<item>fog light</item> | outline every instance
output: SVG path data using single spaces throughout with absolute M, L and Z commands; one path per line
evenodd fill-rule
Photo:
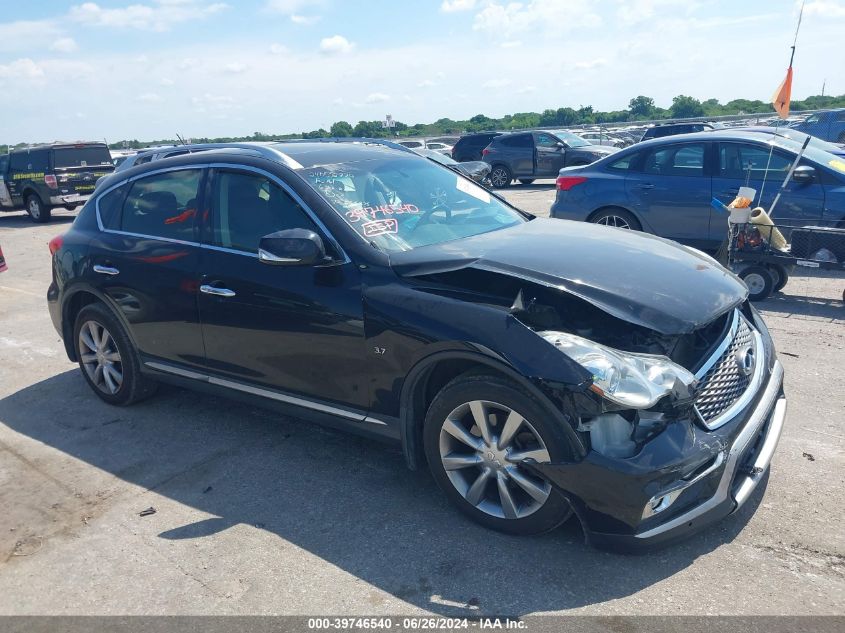
M 646 505 L 643 512 L 643 519 L 651 517 L 664 511 L 671 506 L 683 490 L 684 489 L 678 489 L 652 498 Z

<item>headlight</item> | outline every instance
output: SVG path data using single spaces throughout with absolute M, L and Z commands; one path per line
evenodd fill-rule
M 604 346 L 584 338 L 564 332 L 545 331 L 538 334 L 593 374 L 594 387 L 608 400 L 623 406 L 638 409 L 650 408 L 674 389 L 679 381 L 687 388 L 696 382 L 694 375 L 665 356 L 625 352 Z

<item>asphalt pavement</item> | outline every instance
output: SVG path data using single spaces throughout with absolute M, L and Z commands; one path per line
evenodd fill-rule
M 517 538 L 486 531 L 450 508 L 426 472 L 407 472 L 399 450 L 217 397 L 171 388 L 132 408 L 112 408 L 95 397 L 67 357 L 46 311 L 45 296 L 50 274 L 49 239 L 66 229 L 75 214 L 59 211 L 49 225 L 34 225 L 22 214 L 0 214 L 0 241 L 10 269 L 0 275 L 0 614 L 434 614 L 448 615 L 569 613 L 615 615 L 656 614 L 845 614 L 845 481 L 845 330 L 844 279 L 793 276 L 782 293 L 760 305 L 773 334 L 785 369 L 789 410 L 787 424 L 766 484 L 738 514 L 678 545 L 647 555 L 617 555 L 588 548 L 575 522 L 541 537 Z M 504 195 L 530 212 L 546 214 L 555 191 L 551 182 L 510 188 Z

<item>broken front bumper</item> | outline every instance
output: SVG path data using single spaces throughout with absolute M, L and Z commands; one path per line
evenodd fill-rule
M 591 450 L 581 462 L 561 464 L 531 464 L 532 468 L 570 498 L 592 545 L 631 550 L 644 549 L 678 540 L 733 513 L 748 500 L 769 466 L 782 431 L 786 412 L 786 399 L 783 394 L 783 367 L 775 359 L 762 386 L 739 413 L 729 422 L 714 431 L 707 431 L 691 420 L 680 420 L 671 424 L 658 436 L 646 444 L 638 455 L 628 459 L 608 458 Z M 654 511 L 655 504 L 666 495 L 673 495 L 667 507 Z

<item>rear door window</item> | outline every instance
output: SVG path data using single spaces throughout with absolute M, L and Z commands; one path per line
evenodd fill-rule
M 674 144 L 667 147 L 657 148 L 650 151 L 646 157 L 643 169 L 644 173 L 655 175 L 704 177 L 704 166 L 705 144 L 701 143 L 693 144 Z
M 134 181 L 123 205 L 119 230 L 140 235 L 184 241 L 196 241 L 194 231 L 198 194 L 203 172 L 201 169 L 187 169 L 156 174 Z
M 83 167 L 90 166 L 112 165 L 112 160 L 109 150 L 104 146 L 84 146 L 81 147 L 56 148 L 53 153 L 53 164 L 55 168 Z
M 502 138 L 500 140 L 501 145 L 512 148 L 532 148 L 533 145 L 531 136 L 528 134 L 520 134 Z

